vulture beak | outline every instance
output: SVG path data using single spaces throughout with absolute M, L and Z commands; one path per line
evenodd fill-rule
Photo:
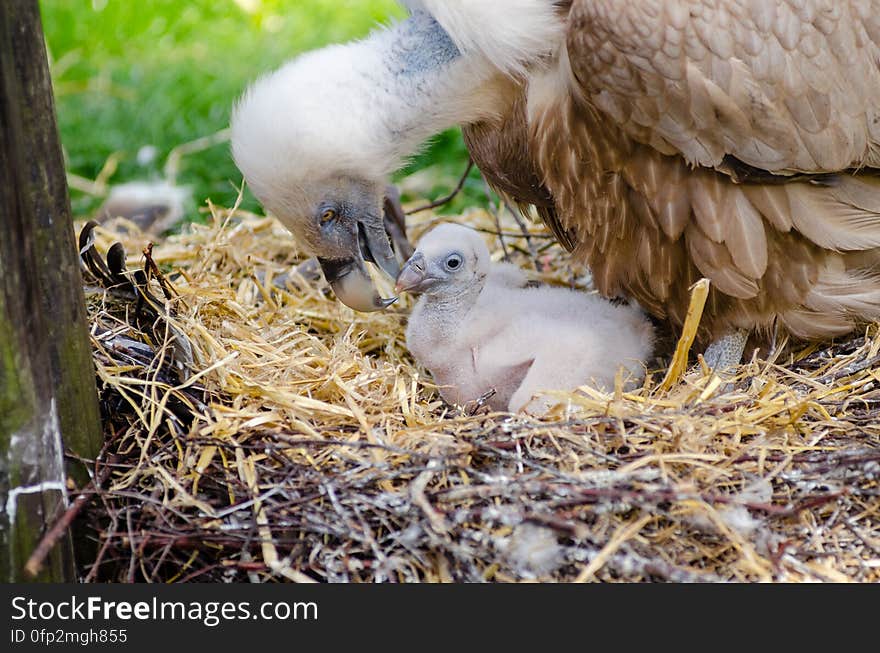
M 365 260 L 375 264 L 391 278 L 395 278 L 400 269 L 383 226 L 373 227 L 358 221 L 358 229 L 356 251 L 349 257 L 328 259 L 319 257 L 318 259 L 325 277 L 339 300 L 354 310 L 365 312 L 373 312 L 383 310 L 395 302 L 397 298 L 383 298 L 377 293 L 365 264 Z
M 404 265 L 397 278 L 395 289 L 398 293 L 406 291 L 413 292 L 421 292 L 426 285 L 434 280 L 426 276 L 426 263 L 424 255 L 420 252 L 416 252 Z

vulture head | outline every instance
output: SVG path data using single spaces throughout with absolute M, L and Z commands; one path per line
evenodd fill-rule
M 482 238 L 473 229 L 453 224 L 441 224 L 433 229 L 419 241 L 418 248 L 402 268 L 395 287 L 397 292 L 417 292 L 439 300 L 455 300 L 480 290 L 491 265 L 489 252 Z
M 383 224 L 383 194 L 390 175 L 430 137 L 447 128 L 498 114 L 502 92 L 510 83 L 510 76 L 497 68 L 488 56 L 470 52 L 453 39 L 432 14 L 422 9 L 421 2 L 409 2 L 413 15 L 390 28 L 378 30 L 365 40 L 309 52 L 256 81 L 235 104 L 230 125 L 233 157 L 255 196 L 291 230 L 303 247 L 319 259 L 326 277 L 341 301 L 361 311 L 379 310 L 390 304 L 376 293 L 364 262 L 369 260 L 394 278 L 398 270 Z M 542 37 L 528 32 L 529 40 Z
M 258 200 L 290 229 L 305 250 L 318 258 L 325 276 L 339 299 L 358 311 L 380 310 L 395 300 L 381 298 L 375 291 L 365 262 L 372 262 L 393 279 L 400 270 L 383 224 L 383 201 L 387 175 L 395 166 L 388 144 L 394 140 L 383 122 L 358 93 L 365 82 L 351 65 L 352 55 L 343 47 L 334 47 L 305 55 L 255 82 L 235 105 L 231 124 L 233 158 Z

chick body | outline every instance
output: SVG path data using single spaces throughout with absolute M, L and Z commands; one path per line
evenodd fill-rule
M 542 414 L 554 403 L 548 397 L 534 397 L 542 390 L 571 390 L 586 383 L 605 390 L 613 388 L 620 367 L 628 383 L 636 383 L 644 377 L 644 361 L 652 354 L 653 327 L 639 307 L 613 304 L 595 295 L 558 287 L 527 287 L 527 276 L 512 264 L 492 264 L 486 244 L 475 231 L 459 225 L 443 224 L 425 235 L 398 279 L 398 289 L 423 292 L 411 314 L 406 333 L 406 344 L 417 361 L 431 372 L 445 401 L 461 405 L 495 389 L 487 404 L 494 409 Z

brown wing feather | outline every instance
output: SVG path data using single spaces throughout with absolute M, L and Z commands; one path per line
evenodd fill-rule
M 605 295 L 629 294 L 653 314 L 680 326 L 686 315 L 690 286 L 702 276 L 713 281 L 700 335 L 704 340 L 732 327 L 769 331 L 776 322 L 798 337 L 815 338 L 847 332 L 860 320 L 880 318 L 880 248 L 871 240 L 880 236 L 880 221 L 871 217 L 879 207 L 880 185 L 873 175 L 827 175 L 818 180 L 802 179 L 784 184 L 737 183 L 723 172 L 688 165 L 682 156 L 666 155 L 651 146 L 636 143 L 602 111 L 572 95 L 535 105 L 530 126 L 531 148 L 565 229 L 577 235 L 576 254 L 591 266 L 597 288 Z
M 576 244 L 574 235 L 562 225 L 558 217 L 552 196 L 540 178 L 530 152 L 526 111 L 526 88 L 511 80 L 508 90 L 509 106 L 501 115 L 500 119 L 463 126 L 463 134 L 466 145 L 475 163 L 493 189 L 519 208 L 528 217 L 528 206 L 535 206 L 538 214 L 563 247 L 572 252 Z
M 471 153 L 493 187 L 517 203 L 534 205 L 560 241 L 591 266 L 597 288 L 605 295 L 628 293 L 655 315 L 680 326 L 686 315 L 690 286 L 702 276 L 713 282 L 703 322 L 703 339 L 732 327 L 768 329 L 778 322 L 798 337 L 813 338 L 845 333 L 861 320 L 880 318 L 880 184 L 870 167 L 880 164 L 880 1 L 792 0 L 715 0 L 572 0 L 566 47 L 560 54 L 559 70 L 536 73 L 529 82 L 536 90 L 511 83 L 510 104 L 503 121 L 467 126 L 464 133 Z
M 763 0 L 757 3 L 740 0 L 673 0 L 634 2 L 630 0 L 575 0 L 570 13 L 567 44 L 574 74 L 590 102 L 610 115 L 630 137 L 669 153 L 678 152 L 693 164 L 718 167 L 729 154 L 751 167 L 782 174 L 798 172 L 834 172 L 853 167 L 880 166 L 880 46 L 880 0 Z

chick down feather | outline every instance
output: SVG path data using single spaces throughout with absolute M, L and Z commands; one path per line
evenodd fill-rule
M 425 235 L 398 278 L 398 291 L 422 292 L 411 314 L 406 333 L 407 346 L 417 361 L 431 372 L 443 398 L 450 403 L 464 404 L 494 390 L 487 403 L 492 409 L 545 414 L 554 402 L 539 392 L 549 390 L 573 390 L 583 384 L 607 390 L 613 388 L 620 369 L 627 384 L 639 383 L 644 375 L 644 361 L 651 355 L 654 341 L 653 326 L 639 307 L 614 304 L 593 294 L 557 287 L 527 287 L 525 273 L 510 264 L 492 263 L 486 244 L 478 233 L 460 225 L 442 224 Z

